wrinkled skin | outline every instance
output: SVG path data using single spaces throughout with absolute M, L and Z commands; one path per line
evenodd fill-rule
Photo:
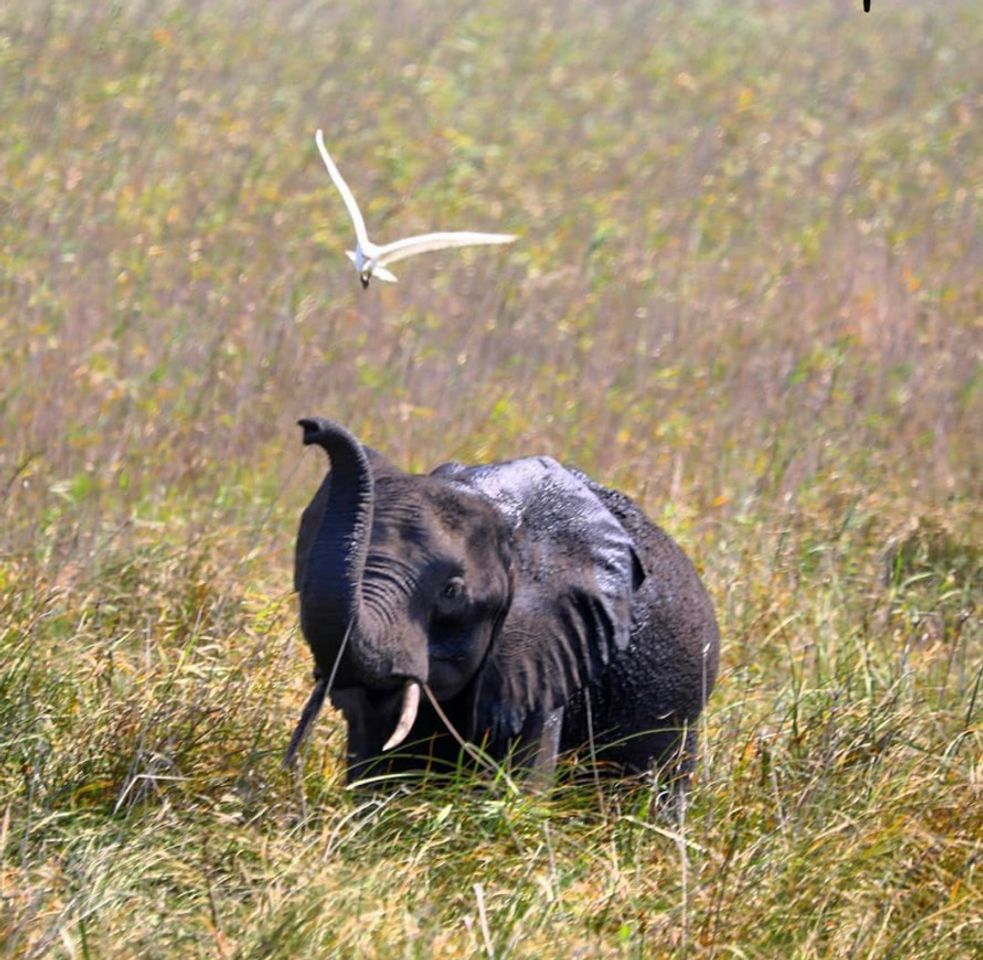
M 333 467 L 301 519 L 294 572 L 304 633 L 314 656 L 317 685 L 288 751 L 289 761 L 326 693 L 348 722 L 348 780 L 394 771 L 453 768 L 461 759 L 460 747 L 426 697 L 406 721 L 408 734 L 396 749 L 383 750 L 400 719 L 409 685 L 426 685 L 459 735 L 497 760 L 509 759 L 540 783 L 550 780 L 559 751 L 575 751 L 595 769 L 620 775 L 656 771 L 668 782 L 685 785 L 694 760 L 694 724 L 716 680 L 719 637 L 712 606 L 695 570 L 680 548 L 625 496 L 547 458 L 537 457 L 477 467 L 446 463 L 428 475 L 407 475 L 329 420 L 301 420 L 307 444 L 321 445 Z

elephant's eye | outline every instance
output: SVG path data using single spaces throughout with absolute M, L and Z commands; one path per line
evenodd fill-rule
M 443 588 L 441 593 L 442 599 L 451 601 L 456 600 L 465 594 L 465 585 L 464 580 L 460 577 L 455 576 L 449 579 Z

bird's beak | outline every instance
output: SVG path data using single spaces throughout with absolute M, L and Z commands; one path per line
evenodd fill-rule
M 360 274 L 360 281 L 363 289 L 367 289 L 369 285 L 369 275 L 365 274 Z

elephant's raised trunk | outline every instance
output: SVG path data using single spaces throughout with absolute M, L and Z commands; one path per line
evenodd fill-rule
M 321 418 L 300 419 L 305 445 L 320 445 L 330 458 L 331 470 L 303 517 L 298 542 L 296 587 L 300 595 L 301 626 L 315 658 L 317 683 L 294 734 L 285 762 L 289 764 L 331 688 L 359 686 L 378 689 L 389 688 L 402 678 L 405 682 L 400 719 L 384 749 L 391 749 L 406 738 L 415 721 L 420 698 L 419 682 L 426 679 L 425 651 L 409 651 L 400 646 L 389 625 L 363 601 L 362 584 L 373 520 L 375 489 L 372 464 L 387 472 L 397 472 L 376 454 L 368 451 L 346 429 Z
M 325 450 L 331 462 L 331 470 L 305 514 L 298 540 L 298 577 L 294 585 L 300 594 L 302 629 L 314 655 L 316 683 L 296 727 L 283 762 L 285 767 L 291 764 L 311 724 L 316 718 L 340 666 L 346 643 L 356 626 L 360 605 L 360 583 L 364 567 L 373 513 L 374 483 L 367 456 L 358 441 L 340 426 L 319 418 L 306 418 L 297 421 L 304 431 L 304 445 L 318 444 Z
M 296 584 L 300 593 L 302 627 L 322 677 L 330 678 L 338 666 L 336 662 L 343 652 L 341 646 L 346 633 L 356 631 L 361 603 L 361 583 L 373 515 L 374 483 L 367 456 L 358 440 L 343 428 L 327 420 L 312 418 L 298 421 L 304 432 L 304 445 L 320 445 L 330 458 L 331 472 L 324 480 L 313 504 L 320 512 L 304 568 L 303 582 Z

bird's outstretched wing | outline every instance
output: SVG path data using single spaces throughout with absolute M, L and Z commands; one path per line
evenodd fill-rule
M 461 231 L 459 232 L 437 232 L 414 236 L 376 247 L 373 259 L 378 266 L 394 263 L 417 254 L 451 248 L 479 245 L 502 244 L 510 243 L 517 239 L 515 235 Z
M 324 144 L 322 130 L 318 129 L 315 136 L 315 141 L 324 163 L 334 184 L 341 195 L 353 224 L 358 242 L 362 249 L 366 252 L 372 248 L 371 242 L 369 241 L 363 216 L 352 193 L 329 154 Z

